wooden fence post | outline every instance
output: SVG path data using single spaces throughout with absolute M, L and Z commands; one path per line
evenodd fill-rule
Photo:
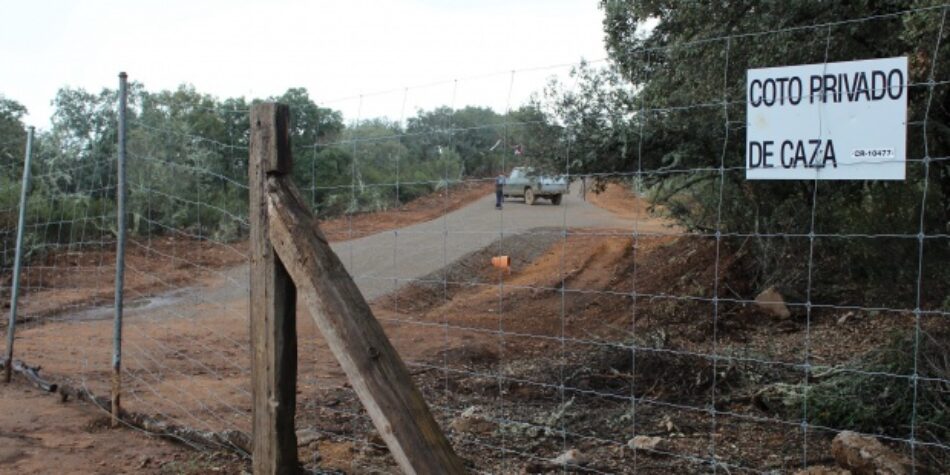
M 291 173 L 292 161 L 288 128 L 289 110 L 285 104 L 263 103 L 254 106 L 250 113 L 249 212 L 250 234 L 250 299 L 249 306 L 252 361 L 253 446 L 253 472 L 260 475 L 297 473 L 299 467 L 294 422 L 296 398 L 297 347 L 295 314 L 296 289 L 287 272 L 270 243 L 267 204 L 267 178 Z

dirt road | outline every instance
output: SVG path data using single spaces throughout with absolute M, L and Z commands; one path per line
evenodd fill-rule
M 494 195 L 487 195 L 466 206 L 433 220 L 352 240 L 344 240 L 346 231 L 327 237 L 337 241 L 332 246 L 358 284 L 367 300 L 372 300 L 393 291 L 409 282 L 434 272 L 468 253 L 478 250 L 503 237 L 527 232 L 539 228 L 588 228 L 633 229 L 635 221 L 631 216 L 621 216 L 581 200 L 576 189 L 570 196 L 566 196 L 559 207 L 541 199 L 536 206 L 528 206 L 520 200 L 509 200 L 500 211 L 494 208 Z M 246 295 L 247 286 L 230 285 L 213 291 L 228 293 L 213 298 L 238 298 Z M 664 226 L 657 220 L 638 222 L 640 232 L 663 232 Z M 246 265 L 229 270 L 228 275 L 235 283 L 247 283 Z M 515 254 L 519 250 L 511 248 L 510 253 Z M 557 232 L 549 230 L 540 232 Z
M 391 292 L 411 281 L 432 273 L 470 252 L 478 250 L 501 238 L 543 228 L 596 228 L 633 230 L 635 225 L 640 232 L 669 232 L 661 221 L 653 219 L 636 222 L 632 214 L 624 215 L 610 212 L 581 200 L 576 189 L 571 195 L 565 196 L 561 206 L 555 206 L 544 200 L 532 207 L 519 200 L 508 200 L 501 211 L 494 209 L 494 195 L 487 195 L 466 206 L 430 221 L 346 241 L 346 229 L 328 237 L 335 242 L 332 246 L 369 301 Z M 152 297 L 132 303 L 126 313 L 130 316 L 150 317 L 162 312 L 185 317 L 194 304 L 229 301 L 247 298 L 247 265 L 240 265 L 221 273 L 219 279 L 199 287 L 175 289 L 160 297 Z M 78 319 L 87 320 L 112 317 L 111 306 L 85 311 Z M 539 232 L 549 233 L 560 231 L 548 229 Z M 515 255 L 519 249 L 511 249 L 509 253 Z
M 581 200 L 576 193 L 565 197 L 560 206 L 553 206 L 542 200 L 533 207 L 516 200 L 508 201 L 500 212 L 494 209 L 494 195 L 485 196 L 470 205 L 431 221 L 350 241 L 337 243 L 333 247 L 357 282 L 364 294 L 369 300 L 390 292 L 410 279 L 414 279 L 432 273 L 468 253 L 478 250 L 503 237 L 523 233 L 536 228 L 590 228 L 633 229 L 633 220 L 623 218 Z M 510 253 L 515 254 L 519 250 L 511 248 Z

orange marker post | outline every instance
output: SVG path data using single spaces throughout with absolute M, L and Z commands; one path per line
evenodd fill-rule
M 494 256 L 491 260 L 492 266 L 499 269 L 500 271 L 504 271 L 510 274 L 511 272 L 510 265 L 511 261 L 510 256 Z

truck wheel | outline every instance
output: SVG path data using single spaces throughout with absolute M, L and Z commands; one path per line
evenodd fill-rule
M 524 195 L 525 203 L 529 205 L 534 205 L 536 202 L 536 198 L 532 189 L 528 188 L 527 190 L 526 188 Z
M 556 206 L 561 204 L 562 199 L 562 195 L 560 194 L 555 194 L 557 195 L 553 195 L 550 199 L 552 204 Z

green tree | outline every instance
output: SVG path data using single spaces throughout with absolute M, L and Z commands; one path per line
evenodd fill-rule
M 451 149 L 462 159 L 465 175 L 482 177 L 491 175 L 496 172 L 503 149 L 494 145 L 500 141 L 504 143 L 506 131 L 504 117 L 489 108 L 470 106 L 455 110 L 444 106 L 428 111 L 419 111 L 417 115 L 407 121 L 405 142 L 412 156 L 419 161 L 440 160 L 444 155 L 445 151 Z
M 24 106 L 13 100 L 0 95 L 0 161 L 3 165 L 3 174 L 9 173 L 9 169 L 16 169 L 16 163 L 22 165 L 23 153 L 26 137 L 26 129 L 22 121 L 27 111 Z
M 913 2 L 910 14 L 906 4 L 872 0 L 830 3 L 801 0 L 783 2 L 605 1 L 601 1 L 610 66 L 597 72 L 581 66 L 575 73 L 579 85 L 571 91 L 556 88 L 551 99 L 572 136 L 576 170 L 638 174 L 653 201 L 688 229 L 705 232 L 759 233 L 753 244 L 757 266 L 752 278 L 761 285 L 775 283 L 797 290 L 805 278 L 807 240 L 760 237 L 762 233 L 809 233 L 812 208 L 816 210 L 816 232 L 863 234 L 916 234 L 919 230 L 922 199 L 928 200 L 924 224 L 928 233 L 946 233 L 950 222 L 950 160 L 931 161 L 927 196 L 923 198 L 924 166 L 920 161 L 909 162 L 906 182 L 856 181 L 818 184 L 817 204 L 813 181 L 749 182 L 744 179 L 745 127 L 745 73 L 752 68 L 897 56 L 910 58 L 910 83 L 922 86 L 909 88 L 908 158 L 924 158 L 924 126 L 930 158 L 950 156 L 950 88 L 943 86 L 927 88 L 935 58 L 950 57 L 950 42 L 943 38 L 939 51 L 934 51 L 944 12 L 931 1 Z M 823 239 L 816 259 L 824 271 L 815 277 L 815 287 L 831 292 L 847 287 L 854 292 L 867 292 L 868 305 L 910 304 L 916 280 L 918 243 L 909 239 L 893 241 L 885 256 L 880 253 L 881 240 Z M 929 282 L 946 282 L 950 276 L 936 269 L 924 269 Z M 936 61 L 935 79 L 946 78 L 950 72 L 950 61 Z M 931 257 L 950 255 L 946 242 L 929 249 Z M 886 293 L 872 291 L 886 285 L 893 289 Z M 726 245 L 741 246 L 741 241 L 725 240 Z
M 577 172 L 572 165 L 574 157 L 570 146 L 570 142 L 565 135 L 565 128 L 560 124 L 553 123 L 553 114 L 543 110 L 540 101 L 533 100 L 509 113 L 509 132 L 508 143 L 520 150 L 520 155 L 511 154 L 506 160 L 509 170 L 514 166 L 528 166 L 547 173 L 554 174 L 573 173 Z
M 316 199 L 315 187 L 327 187 L 328 182 L 317 180 L 318 155 L 320 146 L 332 141 L 338 140 L 344 128 L 342 113 L 331 109 L 319 107 L 310 97 L 308 91 L 304 88 L 290 88 L 283 95 L 269 99 L 289 105 L 291 117 L 291 139 L 294 161 L 294 177 L 299 187 L 303 190 L 311 190 L 311 195 Z
M 45 137 L 45 146 L 41 150 L 41 161 L 52 176 L 48 183 L 61 193 L 85 193 L 97 199 L 114 195 L 114 159 L 116 155 L 117 120 L 116 107 L 117 95 L 114 90 L 104 89 L 98 93 L 91 93 L 82 89 L 64 88 L 58 91 L 53 103 L 55 110 L 51 120 L 52 128 Z
M 17 207 L 19 198 L 20 186 L 26 137 L 26 129 L 22 121 L 27 111 L 25 107 L 13 100 L 0 95 L 0 238 L 3 242 L 3 248 L 7 249 L 12 247 L 17 216 Z M 0 265 L 6 266 L 8 257 L 5 253 L 0 259 Z

